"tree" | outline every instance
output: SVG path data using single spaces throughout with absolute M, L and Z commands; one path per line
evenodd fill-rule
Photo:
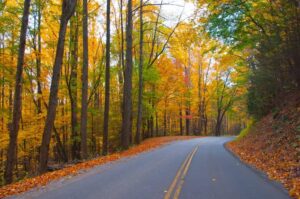
M 220 78 L 222 78 L 220 74 L 217 74 L 216 79 L 217 89 L 216 87 L 217 107 L 217 113 L 215 130 L 215 134 L 216 136 L 220 136 L 221 134 L 221 127 L 225 114 L 229 109 L 232 106 L 235 95 L 235 90 L 234 88 L 231 94 L 229 95 L 227 90 L 229 90 L 230 79 L 230 75 L 231 71 L 229 70 L 227 70 L 225 75 L 225 79 L 224 81 Z
M 30 0 L 25 0 L 24 3 L 22 22 L 20 33 L 20 39 L 18 55 L 17 70 L 16 75 L 15 86 L 15 90 L 13 110 L 13 117 L 12 122 L 13 123 L 9 124 L 9 129 L 10 133 L 9 135 L 10 139 L 8 148 L 6 165 L 5 170 L 5 175 L 4 173 L 6 183 L 11 183 L 13 179 L 13 169 L 15 164 L 16 158 L 16 152 L 17 140 L 19 128 L 19 124 L 21 116 L 21 108 L 22 100 L 21 96 L 22 92 L 22 77 L 24 61 L 25 50 L 26 42 L 26 35 L 28 24 L 29 12 L 30 4 Z
M 77 78 L 78 56 L 78 34 L 79 30 L 78 17 L 78 12 L 75 12 L 75 14 L 70 20 L 70 62 L 71 68 L 70 75 L 67 79 L 66 81 L 67 83 L 71 109 L 71 117 L 72 139 L 72 159 L 80 159 L 80 143 L 78 135 L 78 120 L 77 115 L 78 109 L 77 102 L 78 98 L 77 89 Z
M 54 62 L 52 78 L 50 90 L 49 102 L 45 124 L 42 140 L 42 143 L 40 149 L 40 153 L 39 172 L 44 173 L 47 171 L 48 155 L 51 136 L 51 131 L 52 133 L 55 118 L 56 114 L 57 100 L 58 90 L 59 86 L 60 72 L 63 59 L 64 49 L 64 43 L 67 26 L 69 20 L 75 11 L 77 0 L 63 0 L 62 7 L 62 12 L 60 20 L 60 24 L 59 35 L 56 50 L 55 60 Z
M 103 152 L 102 150 L 103 155 L 107 155 L 108 149 L 108 136 L 109 118 L 109 114 L 110 94 L 110 0 L 107 0 L 107 17 L 106 21 L 107 25 L 106 42 L 106 62 L 105 81 L 105 108 L 104 112 L 103 137 Z
M 133 27 L 132 18 L 132 0 L 128 0 L 127 7 L 127 14 L 126 35 L 126 63 L 124 72 L 123 105 L 122 121 L 121 134 L 121 144 L 124 149 L 128 148 L 130 143 L 131 126 L 132 120 L 131 122 L 132 106 L 132 69 L 133 65 L 132 50 L 132 31 Z
M 140 25 L 140 34 L 139 53 L 139 80 L 138 103 L 137 124 L 136 135 L 135 140 L 138 145 L 140 142 L 140 138 L 142 122 L 142 108 L 143 84 L 143 30 L 143 0 L 140 0 L 140 11 L 139 15 Z
M 83 56 L 82 77 L 82 89 L 81 110 L 81 123 L 80 127 L 81 131 L 81 158 L 86 159 L 87 157 L 87 119 L 88 99 L 88 64 L 89 66 L 88 59 L 88 13 L 87 0 L 83 0 L 83 21 L 82 19 L 83 27 Z
M 251 70 L 250 77 L 250 84 L 248 98 L 248 109 L 251 114 L 258 119 L 269 113 L 270 110 L 280 104 L 282 96 L 286 95 L 286 92 L 300 88 L 300 59 L 299 16 L 300 12 L 299 7 L 299 1 L 289 1 L 285 0 L 271 1 L 255 1 L 253 0 L 247 1 L 238 0 L 225 3 L 218 1 L 212 2 L 209 7 L 209 14 L 206 18 L 206 29 L 212 37 L 222 40 L 226 45 L 230 45 L 232 49 L 237 49 L 245 55 L 245 62 Z M 205 5 L 205 2 L 199 1 L 200 4 Z

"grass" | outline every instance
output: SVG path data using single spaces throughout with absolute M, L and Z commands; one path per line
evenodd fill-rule
M 240 133 L 236 139 L 236 141 L 238 141 L 247 136 L 249 133 L 254 124 L 254 120 L 251 119 L 247 124 L 246 128 L 243 129 Z

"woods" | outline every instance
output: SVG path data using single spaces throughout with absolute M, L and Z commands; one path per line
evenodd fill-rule
M 0 7 L 0 136 L 0 184 L 2 185 L 44 173 L 50 170 L 126 149 L 139 144 L 146 138 L 173 135 L 188 135 L 207 136 L 236 135 L 243 129 L 252 117 L 258 119 L 273 110 L 285 94 L 299 89 L 300 81 L 300 10 L 299 1 L 282 0 L 270 1 L 254 1 L 229 0 L 215 1 L 205 0 L 176 3 L 165 0 L 142 0 L 138 1 L 126 0 L 65 0 L 61 1 L 29 0 L 0 0 Z M 194 10 L 189 10 L 188 4 Z

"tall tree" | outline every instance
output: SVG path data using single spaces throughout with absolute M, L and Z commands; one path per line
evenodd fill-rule
M 42 100 L 41 98 L 42 94 L 41 75 L 41 14 L 42 4 L 41 0 L 35 0 L 35 6 L 34 21 L 33 40 L 33 48 L 35 52 L 36 64 L 36 76 L 37 88 L 36 86 L 37 94 L 37 112 L 40 113 L 42 112 Z
M 132 0 L 128 0 L 127 7 L 127 14 L 126 35 L 126 63 L 124 73 L 123 103 L 123 107 L 121 135 L 121 144 L 124 149 L 128 148 L 130 143 L 131 128 L 131 124 L 132 120 L 131 121 L 132 103 L 132 69 L 133 65 L 132 50 L 132 31 L 133 27 L 132 16 Z
M 221 135 L 222 125 L 225 114 L 231 107 L 234 102 L 236 95 L 236 87 L 231 88 L 231 91 L 229 85 L 231 82 L 230 75 L 231 71 L 229 70 L 227 71 L 226 72 L 225 77 L 221 77 L 221 74 L 217 74 L 216 79 L 216 84 L 217 110 L 217 114 L 215 130 L 215 136 L 219 136 Z M 226 78 L 223 81 L 222 78 Z
M 8 148 L 6 165 L 5 170 L 5 175 L 4 173 L 6 183 L 11 183 L 13 179 L 13 170 L 16 160 L 16 154 L 17 140 L 19 128 L 19 124 L 21 116 L 21 108 L 22 100 L 21 96 L 22 92 L 22 77 L 24 61 L 25 50 L 26 42 L 26 35 L 28 24 L 29 13 L 30 5 L 30 0 L 25 0 L 24 3 L 22 22 L 20 33 L 20 39 L 18 55 L 17 68 L 15 84 L 14 102 L 13 109 L 13 115 L 12 122 L 9 126 L 9 131 L 10 131 L 9 135 L 10 139 Z
M 143 83 L 143 0 L 140 0 L 139 18 L 140 20 L 140 35 L 139 54 L 139 83 L 138 100 L 137 127 L 135 140 L 138 145 L 140 142 L 140 138 L 142 122 L 142 109 Z
M 83 51 L 83 56 L 82 77 L 82 89 L 81 110 L 81 126 L 80 124 L 81 132 L 81 158 L 86 159 L 87 157 L 87 118 L 88 98 L 88 48 L 88 11 L 87 0 L 83 0 Z
M 71 27 L 70 34 L 70 63 L 71 67 L 70 76 L 67 80 L 68 91 L 70 100 L 71 112 L 71 131 L 72 150 L 71 148 L 72 154 L 72 159 L 80 159 L 80 143 L 78 137 L 78 123 L 77 114 L 78 110 L 77 103 L 78 98 L 77 93 L 77 78 L 78 56 L 78 34 L 79 30 L 78 21 L 78 12 L 76 11 L 74 16 L 70 20 L 70 29 Z
M 51 133 L 53 129 L 55 117 L 56 115 L 57 99 L 59 84 L 60 74 L 64 51 L 64 44 L 66 31 L 68 22 L 72 15 L 74 14 L 77 0 L 63 0 L 62 8 L 62 12 L 60 20 L 60 25 L 58 41 L 56 49 L 55 62 L 54 62 L 52 78 L 50 92 L 48 107 L 44 130 L 42 139 L 42 143 L 40 148 L 40 152 L 39 173 L 44 173 L 47 171 L 48 155 L 51 136 Z
M 108 149 L 108 131 L 109 115 L 110 95 L 110 0 L 107 0 L 107 16 L 106 20 L 107 25 L 106 42 L 106 62 L 105 81 L 105 105 L 104 116 L 104 120 L 103 129 L 104 127 L 103 134 L 103 151 L 102 149 L 103 155 L 107 155 Z

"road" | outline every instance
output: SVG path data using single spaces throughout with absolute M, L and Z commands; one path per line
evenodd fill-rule
M 31 198 L 54 199 L 179 199 L 283 199 L 290 198 L 281 185 L 267 179 L 265 175 L 245 165 L 224 148 L 223 144 L 233 138 L 226 137 L 207 137 L 175 142 L 149 152 L 143 153 L 131 158 L 123 159 L 118 161 L 94 168 L 75 177 L 68 177 L 52 183 L 43 188 L 33 190 L 12 198 Z

